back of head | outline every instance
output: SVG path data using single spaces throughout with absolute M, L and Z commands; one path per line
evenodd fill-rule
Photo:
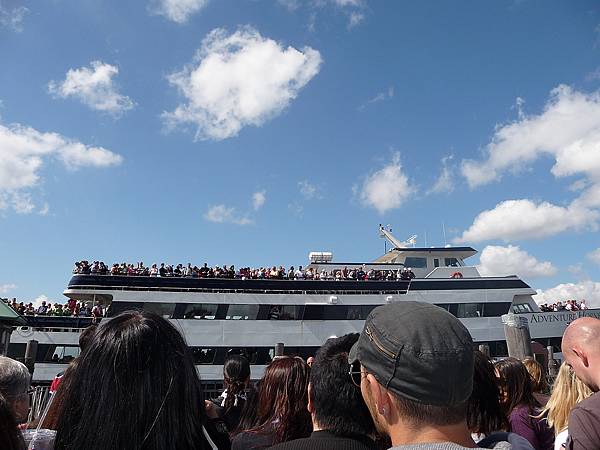
M 0 441 L 3 450 L 25 450 L 25 444 L 21 433 L 17 426 L 17 424 L 11 408 L 8 401 L 4 396 L 0 394 Z
M 134 311 L 122 313 L 99 325 L 89 346 L 79 357 L 70 374 L 68 386 L 62 386 L 62 399 L 57 426 L 56 449 L 79 448 L 88 450 L 114 448 L 167 449 L 203 448 L 204 439 L 202 429 L 204 414 L 199 380 L 189 351 L 181 335 L 168 321 L 153 313 Z
M 475 351 L 475 366 L 473 384 L 473 391 L 469 399 L 467 410 L 467 424 L 470 430 L 474 433 L 486 435 L 496 431 L 508 430 L 508 421 L 506 416 L 500 405 L 500 392 L 497 383 L 493 364 L 486 355 L 478 351 Z
M 540 406 L 533 395 L 532 384 L 531 378 L 524 365 L 520 360 L 511 357 L 495 362 L 495 368 L 498 373 L 498 381 L 501 389 L 502 403 L 503 409 L 508 416 L 517 406 L 526 405 L 532 412 L 535 407 Z
M 81 352 L 85 351 L 89 346 L 92 340 L 96 330 L 97 326 L 96 324 L 91 324 L 81 332 L 78 341 Z
M 329 338 L 317 353 L 311 368 L 309 393 L 313 411 L 314 419 L 321 429 L 327 430 L 337 435 L 367 435 L 374 434 L 375 428 L 368 409 L 362 397 L 360 389 L 352 382 L 349 376 L 348 354 L 353 344 L 358 340 L 359 334 L 355 333 L 336 338 Z
M 572 369 L 567 363 L 563 362 L 553 386 L 553 390 L 546 406 L 540 415 L 547 413 L 548 424 L 554 427 L 556 434 L 566 429 L 568 425 L 568 417 L 573 407 L 579 402 L 590 396 L 594 392 L 578 378 Z
M 592 317 L 581 317 L 572 322 L 567 328 L 564 333 L 561 346 L 563 355 L 566 361 L 573 369 L 579 378 L 589 386 L 594 391 L 600 391 L 600 320 Z
M 239 355 L 231 355 L 226 360 L 223 367 L 224 383 L 227 390 L 227 396 L 224 405 L 225 410 L 228 410 L 235 404 L 236 396 L 240 394 L 245 390 L 246 384 L 250 376 L 250 365 L 248 360 L 245 356 Z
M 372 375 L 378 383 L 394 396 L 396 414 L 417 427 L 421 424 L 440 426 L 452 425 L 465 422 L 467 402 L 473 387 L 473 340 L 466 327 L 454 316 L 447 311 L 431 304 L 411 301 L 403 301 L 377 307 L 368 316 L 358 342 L 353 347 L 349 356 L 350 362 L 359 361 L 367 374 Z M 373 416 L 373 399 L 365 396 Z
M 290 440 L 308 436 L 311 430 L 311 419 L 307 409 L 309 376 L 310 370 L 308 366 L 301 358 L 293 357 L 282 357 L 275 360 L 269 364 L 261 381 L 258 396 L 258 407 L 257 420 L 258 426 L 250 431 L 265 432 L 274 431 L 276 444 Z
M 541 363 L 533 358 L 529 357 L 522 361 L 525 366 L 527 371 L 531 378 L 532 384 L 532 388 L 533 392 L 546 393 L 548 386 L 546 380 L 545 371 Z
M 28 390 L 30 385 L 31 376 L 26 366 L 22 363 L 11 358 L 0 356 L 0 394 L 4 396 L 10 407 L 17 421 L 22 421 L 26 420 L 28 412 L 29 404 Z

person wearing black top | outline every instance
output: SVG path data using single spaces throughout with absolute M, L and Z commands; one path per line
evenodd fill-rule
M 218 417 L 222 419 L 225 423 L 229 432 L 236 430 L 240 421 L 241 413 L 246 401 L 246 390 L 250 377 L 250 365 L 248 359 L 242 355 L 231 355 L 225 362 L 223 368 L 225 390 L 219 397 L 210 400 L 215 404 Z
M 372 438 L 376 435 L 375 427 L 370 414 L 361 394 L 360 388 L 353 383 L 349 375 L 348 354 L 352 346 L 358 339 L 359 335 L 355 333 L 336 338 L 329 338 L 317 353 L 311 368 L 309 388 L 308 410 L 310 411 L 313 425 L 313 431 L 310 437 L 293 440 L 272 447 L 273 450 L 318 450 L 322 449 L 345 450 L 374 450 L 378 447 Z

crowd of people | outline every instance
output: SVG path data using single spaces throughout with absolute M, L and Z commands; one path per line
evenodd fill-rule
M 370 449 L 421 450 L 462 450 L 474 448 L 553 450 L 563 448 L 571 450 L 600 449 L 600 320 L 589 317 L 578 318 L 567 327 L 562 340 L 563 363 L 551 391 L 545 384 L 544 368 L 534 360 L 509 358 L 493 362 L 484 354 L 473 350 L 473 339 L 460 320 L 441 308 L 421 302 L 401 302 L 379 306 L 368 316 L 362 332 L 328 339 L 309 362 L 294 356 L 276 357 L 266 368 L 263 378 L 252 384 L 249 361 L 243 356 L 230 356 L 223 368 L 224 390 L 219 397 L 204 401 L 200 381 L 184 338 L 170 322 L 150 312 L 126 311 L 90 330 L 81 353 L 63 374 L 42 427 L 55 431 L 54 449 L 142 449 L 146 450 L 187 449 L 366 450 Z M 4 450 L 25 449 L 16 424 L 26 417 L 30 375 L 24 365 L 10 358 L 0 357 L 0 441 Z
M 98 301 L 94 304 L 91 302 L 83 302 L 70 299 L 64 304 L 48 302 L 44 300 L 37 308 L 33 303 L 18 302 L 15 297 L 10 301 L 6 300 L 6 303 L 16 312 L 21 315 L 30 316 L 44 316 L 67 317 L 91 317 L 96 319 L 104 316 L 105 311 L 102 305 Z
M 540 304 L 539 306 L 542 312 L 548 312 L 571 311 L 576 311 L 589 309 L 584 298 L 579 302 L 574 299 L 568 299 L 565 301 L 556 301 L 555 303 L 549 304 L 548 303 Z
M 296 269 L 293 265 L 286 270 L 283 266 L 262 267 L 256 268 L 245 267 L 236 269 L 234 265 L 210 267 L 207 263 L 200 267 L 190 264 L 167 265 L 164 263 L 147 266 L 142 262 L 135 264 L 128 263 L 114 264 L 110 267 L 100 260 L 92 263 L 84 260 L 76 262 L 73 270 L 73 274 L 94 275 L 169 277 L 206 278 L 254 279 L 323 280 L 410 280 L 416 277 L 412 269 L 407 267 L 396 270 L 378 270 L 364 266 L 356 268 L 352 267 L 328 271 L 324 269 L 318 271 L 310 267 L 304 268 L 300 265 Z

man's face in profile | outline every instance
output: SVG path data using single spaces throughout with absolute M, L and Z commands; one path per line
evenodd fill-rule
M 567 347 L 563 349 L 563 356 L 566 363 L 570 366 L 577 376 L 580 379 L 595 392 L 598 392 L 599 388 L 593 380 L 592 371 L 590 367 L 589 360 L 587 367 L 584 363 L 583 355 L 580 355 L 570 347 Z M 589 358 L 589 354 L 585 356 Z

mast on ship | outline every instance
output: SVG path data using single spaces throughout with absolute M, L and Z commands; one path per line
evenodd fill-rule
M 391 248 L 401 248 L 416 247 L 416 240 L 418 236 L 414 235 L 410 236 L 407 240 L 403 241 L 398 240 L 395 236 L 393 236 L 391 232 L 391 228 L 388 224 L 387 228 L 380 224 L 379 227 L 380 237 L 386 239 L 393 247 Z

